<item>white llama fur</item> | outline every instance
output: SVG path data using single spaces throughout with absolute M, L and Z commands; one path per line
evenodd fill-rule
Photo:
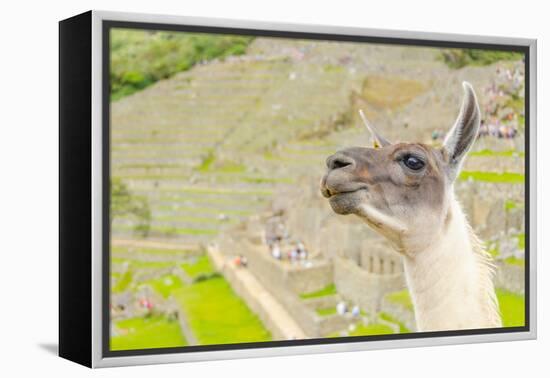
M 415 310 L 415 315 L 418 331 L 450 330 L 501 327 L 502 325 L 492 279 L 494 274 L 494 268 L 490 256 L 485 250 L 469 224 L 457 200 L 452 197 L 449 207 L 449 221 L 445 231 L 433 243 L 429 248 L 411 256 L 406 253 L 404 259 L 405 276 Z

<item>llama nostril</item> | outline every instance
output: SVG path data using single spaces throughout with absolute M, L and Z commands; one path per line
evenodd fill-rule
M 334 170 L 343 168 L 354 164 L 354 160 L 351 158 L 347 156 L 343 155 L 332 155 L 327 161 L 327 166 L 330 170 Z

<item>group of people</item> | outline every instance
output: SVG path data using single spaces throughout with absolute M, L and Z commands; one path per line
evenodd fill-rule
M 338 314 L 343 316 L 349 312 L 350 313 L 352 317 L 356 318 L 360 316 L 361 315 L 361 311 L 358 305 L 355 305 L 348 309 L 348 305 L 344 301 L 340 301 L 336 306 L 336 311 Z
M 524 75 L 520 66 L 517 66 L 512 69 L 504 68 L 497 68 L 495 80 L 487 87 L 483 90 L 483 118 L 480 125 L 479 137 L 492 137 L 500 139 L 513 139 L 518 136 L 519 122 L 519 116 L 523 116 L 523 112 L 514 108 L 511 104 L 519 98 L 523 87 Z M 432 140 L 436 141 L 444 138 L 446 134 L 438 130 L 434 130 L 431 136 Z
M 481 122 L 479 132 L 479 137 L 486 136 L 490 136 L 495 137 L 501 139 L 512 139 L 516 137 L 518 133 L 517 125 L 501 123 L 501 120 L 495 117 L 491 117 L 487 123 L 484 119 Z
M 239 255 L 234 258 L 233 263 L 238 267 L 247 267 L 248 265 L 248 261 L 245 255 Z
M 290 239 L 290 236 L 280 216 L 276 216 L 269 219 L 266 225 L 265 234 L 265 242 L 268 247 L 269 253 L 274 259 L 281 260 L 287 260 L 292 263 L 301 262 L 305 264 L 309 254 L 304 244 L 300 240 L 290 243 L 292 247 L 286 248 L 283 252 L 282 244 L 287 244 Z
M 271 255 L 274 259 L 281 260 L 286 259 L 293 263 L 295 262 L 307 260 L 308 256 L 308 252 L 303 243 L 298 241 L 290 250 L 286 252 L 286 257 L 281 248 L 280 243 L 278 242 L 268 243 L 268 247 Z

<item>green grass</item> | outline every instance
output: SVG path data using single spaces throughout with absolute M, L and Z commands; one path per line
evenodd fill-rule
M 506 211 L 510 211 L 522 206 L 522 204 L 516 201 L 515 201 L 508 199 L 507 199 L 504 204 L 504 207 Z
M 254 214 L 252 210 L 224 209 L 210 208 L 203 207 L 181 206 L 177 207 L 178 212 L 184 213 L 187 212 L 192 212 L 196 213 L 205 214 L 205 213 L 218 215 L 222 213 L 229 215 L 246 216 Z M 166 211 L 173 210 L 173 206 L 167 205 L 162 205 L 157 207 L 159 211 Z M 156 217 L 157 220 L 168 219 L 168 215 L 163 217 Z
M 130 252 L 134 253 L 153 254 L 170 255 L 182 253 L 194 253 L 196 250 L 184 249 L 177 249 L 161 248 L 139 247 L 114 246 L 113 246 L 111 246 L 111 251 L 113 254 Z
M 296 182 L 296 180 L 292 178 L 282 178 L 270 177 L 250 176 L 242 176 L 241 181 L 249 183 L 259 184 L 268 183 L 278 183 L 291 184 L 295 182 Z
M 183 284 L 179 277 L 174 275 L 165 275 L 165 276 L 143 282 L 143 285 L 147 285 L 151 286 L 154 290 L 160 294 L 165 298 L 167 298 L 171 295 L 174 290 L 181 288 Z
M 514 150 L 496 151 L 487 149 L 483 149 L 478 151 L 473 151 L 469 153 L 469 156 L 483 157 L 487 156 L 488 157 L 524 157 L 525 153 Z
M 382 324 L 376 323 L 371 324 L 367 325 L 360 324 L 354 331 L 350 332 L 349 336 L 364 336 L 375 335 L 394 334 L 393 330 L 389 326 Z
M 126 334 L 111 337 L 110 344 L 111 350 L 128 350 L 137 349 L 160 348 L 185 346 L 187 343 L 181 332 L 178 322 L 175 320 L 170 320 L 163 316 L 153 316 L 149 317 L 141 317 L 122 320 L 115 323 L 118 329 L 126 331 Z
M 523 233 L 521 233 L 517 235 L 516 236 L 518 244 L 518 248 L 521 249 L 525 250 L 525 234 Z
M 524 296 L 512 293 L 502 289 L 497 288 L 496 292 L 499 303 L 504 327 L 522 326 L 524 325 L 525 305 L 525 301 Z M 392 302 L 401 304 L 413 312 L 414 309 L 407 290 L 403 290 L 403 291 L 391 293 L 387 295 L 388 300 L 392 301 Z
M 320 316 L 328 316 L 333 315 L 337 313 L 336 308 L 335 306 L 327 308 L 322 308 L 316 309 L 316 313 Z
M 233 291 L 227 282 L 221 277 L 214 277 L 177 290 L 173 294 L 175 298 L 185 313 L 194 334 L 202 345 L 211 344 L 241 343 L 267 341 L 272 340 L 269 332 L 263 325 L 259 319 Z
M 523 267 L 525 266 L 525 259 L 523 258 L 518 258 L 514 256 L 510 256 L 512 257 L 509 257 L 504 260 L 506 264 Z
M 487 182 L 500 183 L 507 183 L 516 184 L 525 182 L 525 175 L 520 173 L 506 172 L 501 173 L 495 172 L 469 171 L 462 171 L 460 175 L 460 179 L 465 180 L 471 180 Z
M 146 268 L 144 269 L 151 268 L 149 269 L 158 268 L 164 268 L 174 264 L 169 261 L 150 261 L 136 260 L 132 260 L 116 257 L 111 257 L 111 264 L 121 264 L 128 263 L 130 270 L 135 268 L 139 269 Z
M 405 290 L 390 293 L 386 295 L 386 297 L 390 302 L 402 305 L 403 306 L 408 310 L 410 311 L 414 311 L 413 303 L 412 303 L 409 292 L 405 288 Z
M 113 293 L 119 293 L 124 291 L 128 289 L 130 286 L 132 282 L 133 275 L 130 269 L 128 269 L 119 279 L 116 283 L 111 289 L 112 294 Z
M 227 56 L 244 54 L 248 45 L 254 38 L 246 36 L 218 35 L 193 33 L 158 31 L 153 32 L 141 30 L 123 29 L 112 29 L 111 34 L 111 99 L 114 101 L 140 90 L 160 80 L 170 77 L 176 73 L 190 69 L 198 62 Z
M 312 292 L 300 294 L 300 298 L 305 299 L 317 298 L 320 297 L 332 295 L 336 294 L 337 292 L 335 285 L 332 283 L 320 290 Z
M 379 317 L 384 320 L 397 324 L 399 327 L 399 333 L 409 333 L 411 332 L 403 323 L 399 321 L 389 314 L 382 312 L 380 314 L 379 312 Z
M 149 231 L 154 234 L 157 233 L 163 234 L 167 236 L 186 235 L 216 235 L 219 231 L 215 229 L 208 229 L 194 228 L 186 227 L 180 228 L 169 226 L 152 226 Z M 133 230 L 132 226 L 119 224 L 113 226 L 113 230 L 118 232 L 129 231 Z
M 525 326 L 525 300 L 524 296 L 512 293 L 508 291 L 501 289 L 496 289 L 496 292 L 498 299 L 504 328 L 505 327 Z
M 182 263 L 181 266 L 184 271 L 193 279 L 194 279 L 201 275 L 209 275 L 215 272 L 215 270 L 209 259 L 207 255 L 199 256 L 195 261 L 191 262 Z

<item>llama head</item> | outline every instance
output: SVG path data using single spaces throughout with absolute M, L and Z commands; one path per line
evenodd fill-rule
M 448 206 L 453 197 L 453 184 L 459 173 L 465 157 L 477 137 L 480 120 L 480 113 L 475 94 L 471 84 L 463 82 L 464 98 L 459 116 L 444 139 L 443 147 L 439 148 L 420 143 L 391 143 L 364 120 L 374 139 L 375 148 L 352 147 L 341 150 L 327 158 L 327 172 L 321 180 L 321 193 L 328 199 L 333 210 L 339 214 L 354 214 L 365 220 L 370 227 L 387 238 L 398 251 L 409 254 L 425 249 L 436 236 L 440 234 L 452 216 Z

